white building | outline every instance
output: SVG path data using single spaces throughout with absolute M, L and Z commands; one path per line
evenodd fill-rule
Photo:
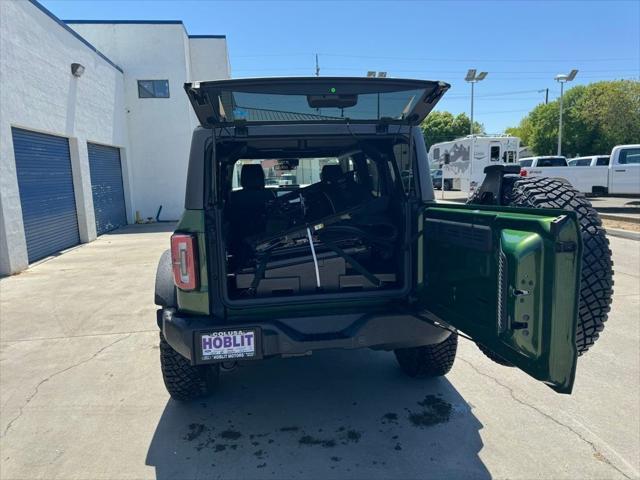
M 30 263 L 82 242 L 92 241 L 97 235 L 135 219 L 136 211 L 143 218 L 154 217 L 162 205 L 161 220 L 176 220 L 182 209 L 191 133 L 197 122 L 183 89 L 184 82 L 229 78 L 230 72 L 225 36 L 189 36 L 181 21 L 119 21 L 109 22 L 61 21 L 34 0 L 0 2 L 0 274 L 11 274 L 25 269 Z

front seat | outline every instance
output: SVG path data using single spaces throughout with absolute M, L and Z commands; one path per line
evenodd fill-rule
M 335 164 L 324 165 L 321 171 L 320 176 L 321 181 L 326 184 L 331 184 L 339 180 L 343 177 L 342 166 Z
M 369 199 L 371 195 L 367 193 L 366 189 L 354 180 L 352 172 L 343 173 L 341 165 L 326 165 L 322 168 L 320 176 L 323 186 L 323 190 L 331 202 L 335 213 L 355 206 Z
M 261 233 L 265 230 L 266 218 L 266 207 L 268 202 L 276 198 L 274 191 L 265 188 L 265 176 L 260 164 L 247 164 L 242 166 L 240 182 L 243 189 L 232 191 L 229 198 L 228 217 L 231 227 L 232 236 L 237 240 Z

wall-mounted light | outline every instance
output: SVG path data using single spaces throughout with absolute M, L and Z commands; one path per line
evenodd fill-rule
M 78 63 L 72 63 L 71 66 L 71 73 L 76 77 L 81 77 L 85 71 L 85 67 L 82 65 Z

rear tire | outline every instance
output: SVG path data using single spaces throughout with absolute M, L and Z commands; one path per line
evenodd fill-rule
M 191 365 L 189 361 L 171 347 L 166 340 L 161 332 L 160 334 L 160 360 L 164 383 L 167 390 L 173 399 L 180 401 L 188 401 L 209 395 L 213 392 L 218 381 L 219 373 L 219 365 L 195 366 Z
M 576 335 L 576 344 L 579 355 L 585 353 L 598 340 L 607 320 L 613 293 L 613 264 L 605 229 L 597 212 L 583 194 L 574 189 L 566 180 L 560 178 L 505 176 L 503 180 L 503 193 L 502 204 L 517 207 L 565 209 L 576 212 L 583 242 L 582 267 L 579 301 L 578 321 Z M 469 203 L 477 203 L 477 197 L 473 197 Z
M 458 333 L 452 333 L 447 339 L 440 343 L 432 345 L 400 349 L 394 351 L 396 358 L 401 369 L 405 374 L 411 377 L 434 377 L 443 376 L 450 371 L 454 363 L 457 350 L 458 340 Z
M 493 361 L 498 364 L 504 366 L 511 367 L 515 366 L 512 363 L 504 359 L 480 343 L 475 343 L 478 347 L 484 354 L 486 356 Z

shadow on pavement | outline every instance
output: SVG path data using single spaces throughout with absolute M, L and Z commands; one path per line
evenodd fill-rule
M 483 426 L 473 415 L 470 407 L 446 379 L 412 379 L 402 376 L 391 353 L 361 350 L 319 352 L 310 357 L 264 361 L 222 375 L 219 390 L 210 398 L 188 404 L 169 401 L 158 424 L 148 451 L 146 464 L 155 467 L 157 479 L 197 478 L 489 478 L 490 475 L 478 455 L 483 445 L 479 432 Z
M 139 234 L 144 233 L 167 232 L 172 232 L 176 229 L 177 222 L 170 221 L 172 222 L 157 222 L 145 224 L 133 224 L 124 226 L 106 233 L 104 234 L 106 235 Z

